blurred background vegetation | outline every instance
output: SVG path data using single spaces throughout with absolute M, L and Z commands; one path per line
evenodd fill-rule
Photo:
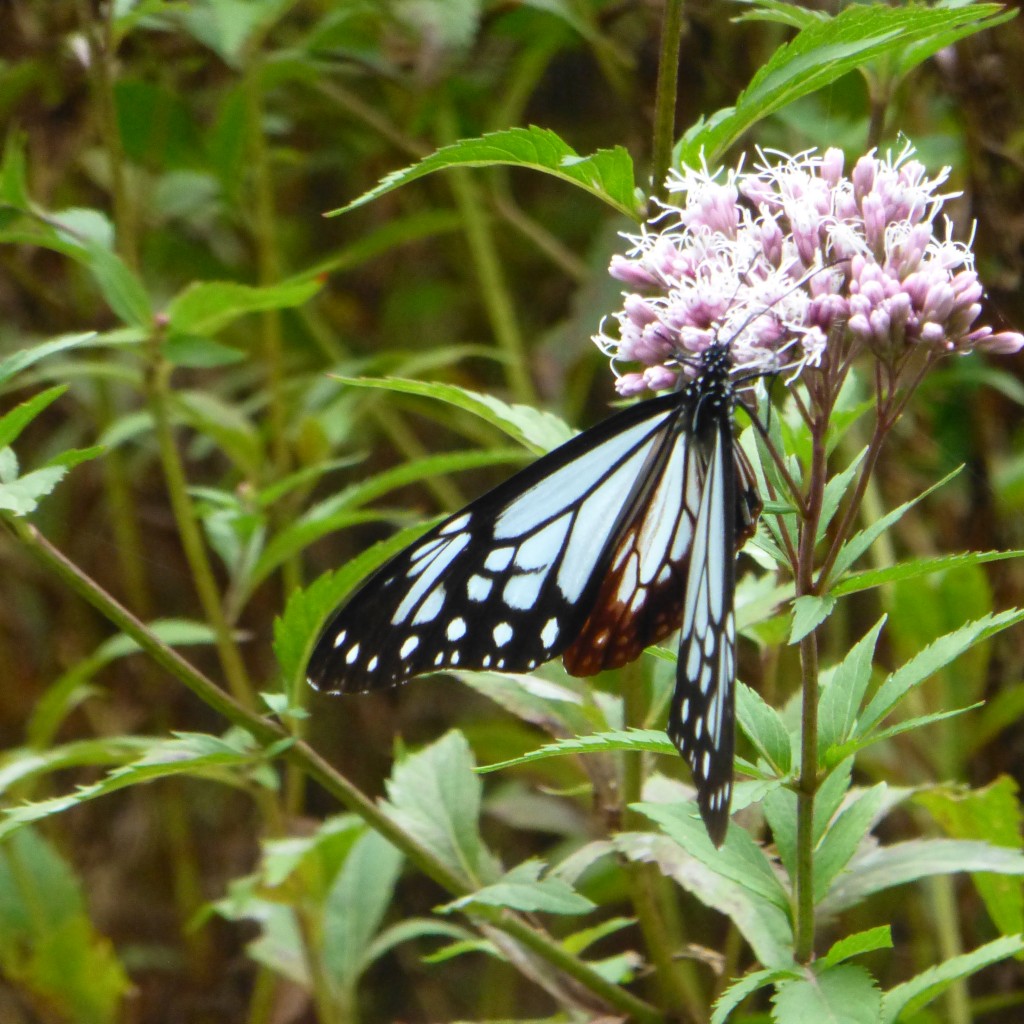
M 552 410 L 577 427 L 601 418 L 613 393 L 605 361 L 589 339 L 620 296 L 604 269 L 631 225 L 552 177 L 494 169 L 436 174 L 341 217 L 325 217 L 395 170 L 453 140 L 521 124 L 555 128 L 580 154 L 620 144 L 647 167 L 662 11 L 658 0 L 199 0 L 189 3 L 20 0 L 4 6 L 0 90 L 9 171 L 20 152 L 38 223 L 74 224 L 83 235 L 112 233 L 122 261 L 140 275 L 157 310 L 194 281 L 316 282 L 317 294 L 300 305 L 250 314 L 179 345 L 167 407 L 212 558 L 226 623 L 241 635 L 244 670 L 260 690 L 273 689 L 272 625 L 290 593 L 405 524 L 459 506 L 519 464 L 480 422 L 432 403 L 341 386 L 328 373 L 436 378 Z M 92 981 L 109 976 L 108 992 L 130 983 L 125 1021 L 315 1020 L 304 986 L 264 972 L 244 950 L 255 929 L 205 909 L 254 866 L 261 838 L 303 831 L 338 808 L 319 790 L 290 777 L 279 800 L 245 787 L 169 780 L 88 802 L 4 847 L 0 893 L 28 862 L 40 871 L 38 897 L 62 890 L 71 918 L 91 921 Z M 164 480 L 146 351 L 128 342 L 59 353 L 8 384 L 3 410 L 52 383 L 70 386 L 18 442 L 22 462 L 38 462 L 65 448 L 107 444 L 105 456 L 76 468 L 34 517 L 49 540 L 145 620 L 205 618 Z M 888 144 L 905 132 L 931 170 L 950 164 L 959 236 L 977 222 L 975 249 L 995 328 L 1024 325 L 1024 29 L 1019 19 L 942 51 L 887 97 L 857 73 L 769 118 L 741 148 L 840 146 L 855 158 L 880 112 Z M 224 721 L 143 658 L 105 647 L 112 627 L 14 543 L 2 543 L 0 744 L 7 750 L 128 734 L 223 730 Z M 878 479 L 877 508 L 891 508 L 962 463 L 968 469 L 899 525 L 895 554 L 1024 547 L 1023 359 L 953 361 L 929 381 L 888 447 Z M 429 680 L 396 692 L 340 701 L 310 696 L 309 740 L 359 786 L 376 794 L 391 765 L 395 737 L 414 747 L 459 724 L 483 764 L 527 750 L 538 739 L 467 687 Z M 862 770 L 904 784 L 955 777 L 976 785 L 1024 775 L 1023 636 L 1015 630 L 945 677 L 928 702 L 988 700 L 985 710 L 874 753 Z M 11 229 L 0 251 L 0 357 L 56 336 L 122 326 L 90 267 Z M 397 947 L 374 966 L 364 987 L 366 1020 L 542 1015 L 551 1007 L 501 963 L 462 958 L 431 969 L 415 944 Z M 731 102 L 791 30 L 765 21 L 734 22 L 744 5 L 694 0 L 686 6 L 677 130 Z M 587 800 L 545 795 L 526 783 L 539 778 L 553 789 L 583 782 L 579 769 L 561 761 L 487 782 L 485 835 L 510 864 L 594 831 Z M 1024 564 L 1012 560 L 895 588 L 886 596 L 892 659 L 917 650 L 918 636 L 1024 599 Z M 306 515 L 342 489 L 413 459 L 480 446 L 494 453 L 472 472 L 425 476 L 348 519 Z M 85 1010 L 62 1007 L 18 949 L 0 950 L 0 1021 L 87 1020 Z M 955 952 L 931 924 L 934 891 L 903 891 L 895 972 Z M 975 995 L 986 1020 L 1017 1020 L 1019 962 L 993 968 Z M 96 778 L 99 768 L 5 781 L 6 799 L 41 798 Z M 420 876 L 400 881 L 391 920 L 428 912 L 444 895 Z M 942 895 L 957 902 L 968 949 L 988 934 L 977 894 L 965 880 Z M 865 595 L 831 634 L 837 656 L 878 617 L 877 597 Z M 695 905 L 694 941 L 721 949 L 725 927 Z M 188 656 L 215 678 L 224 678 L 208 634 L 196 633 Z M 757 684 L 758 660 L 745 650 L 743 677 Z M 796 684 L 782 672 L 780 703 Z

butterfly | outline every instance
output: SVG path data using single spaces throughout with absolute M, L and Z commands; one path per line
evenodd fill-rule
M 728 826 L 733 775 L 736 638 L 734 599 L 737 551 L 752 534 L 762 507 L 751 465 L 733 435 L 735 400 L 729 343 L 714 340 L 692 364 L 693 376 L 677 390 L 633 405 L 561 445 L 423 535 L 377 570 L 334 615 L 314 646 L 307 674 L 313 687 L 335 693 L 361 692 L 402 683 L 417 675 L 451 668 L 524 672 L 560 655 L 571 675 L 587 676 L 634 661 L 649 646 L 680 630 L 676 681 L 668 718 L 668 735 L 690 765 L 699 809 L 712 842 L 721 846 Z

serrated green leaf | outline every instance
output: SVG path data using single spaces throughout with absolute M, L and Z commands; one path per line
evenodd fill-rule
M 4 385 L 19 373 L 51 355 L 70 350 L 100 340 L 101 336 L 95 332 L 84 333 L 62 336 L 13 353 L 0 360 L 0 385 Z
M 523 720 L 558 735 L 568 734 L 579 736 L 608 728 L 608 721 L 596 703 L 568 686 L 531 674 L 479 672 L 449 672 L 462 682 Z
M 554 175 L 591 193 L 633 220 L 640 219 L 632 161 L 627 151 L 621 147 L 598 151 L 590 156 L 580 156 L 553 131 L 533 127 L 517 127 L 487 134 L 479 138 L 462 140 L 442 148 L 415 164 L 387 175 L 377 186 L 333 213 L 347 212 L 407 183 L 436 171 L 451 167 L 504 165 L 524 167 Z
M 816 536 L 816 544 L 821 542 L 843 498 L 849 489 L 860 465 L 869 450 L 865 445 L 845 469 L 828 480 L 825 486 Z
M 796 598 L 793 605 L 793 614 L 790 634 L 788 644 L 796 644 L 820 625 L 832 612 L 836 603 L 836 599 L 831 593 L 822 596 L 814 595 L 806 595 Z
M 795 877 L 796 872 L 797 814 L 797 800 L 795 792 L 789 788 L 780 786 L 765 795 L 762 806 L 766 821 L 772 833 L 772 838 L 782 864 L 791 879 Z
M 901 519 L 903 515 L 926 497 L 949 482 L 961 472 L 962 467 L 959 467 L 914 498 L 902 504 L 853 536 L 843 545 L 836 559 L 831 572 L 831 579 L 838 580 L 842 575 L 875 541 L 883 533 Z
M 788 25 L 793 28 L 802 29 L 826 20 L 830 17 L 824 12 L 796 7 L 785 0 L 737 0 L 737 3 L 753 8 L 750 12 L 739 15 L 733 20 L 738 23 L 750 21 L 757 22 L 762 21 Z
M 882 949 L 892 948 L 893 944 L 890 927 L 885 925 L 876 927 L 847 936 L 837 941 L 819 962 L 828 967 L 832 967 L 852 957 Z
M 771 968 L 786 970 L 793 967 L 793 939 L 788 913 L 772 901 L 764 899 L 747 887 L 725 876 L 691 854 L 667 835 L 645 832 L 641 833 L 619 833 L 613 840 L 615 848 L 631 860 L 656 864 L 662 874 L 672 880 L 707 906 L 716 909 L 731 919 L 760 962 Z M 695 805 L 690 804 L 697 827 L 701 827 Z
M 787 775 L 791 769 L 791 746 L 789 734 L 778 712 L 764 701 L 757 692 L 739 681 L 736 686 L 736 714 L 737 722 L 761 756 L 765 758 L 780 775 Z
M 982 707 L 983 701 L 966 707 L 931 713 L 906 719 L 886 728 L 872 730 L 869 734 L 861 738 L 856 738 L 828 749 L 824 758 L 826 765 L 850 756 L 871 746 L 907 732 L 919 729 Z
M 271 748 L 265 751 L 254 744 L 248 734 L 234 730 L 223 737 L 197 733 L 176 733 L 172 739 L 151 740 L 140 758 L 113 770 L 97 783 L 80 786 L 71 794 L 5 808 L 0 819 L 0 837 L 4 837 L 25 825 L 126 787 L 167 777 L 183 775 L 212 779 L 226 784 L 243 786 L 253 782 L 270 787 L 276 786 L 276 776 L 267 768 L 266 761 L 280 751 Z
M 726 988 L 715 1002 L 710 1024 L 725 1024 L 733 1010 L 739 1007 L 749 995 L 787 975 L 773 969 L 764 969 L 747 974 L 735 981 Z
M 899 1019 L 908 1018 L 940 995 L 955 981 L 971 976 L 985 967 L 1024 952 L 1024 940 L 1019 934 L 997 939 L 968 953 L 959 955 L 929 969 L 884 994 L 879 1018 L 880 1024 L 894 1024 Z
M 867 971 L 856 965 L 845 964 L 809 972 L 805 977 L 779 982 L 774 996 L 772 1019 L 775 1024 L 807 1024 L 812 1021 L 833 1024 L 877 1024 L 882 997 L 875 980 Z
M 815 853 L 813 882 L 815 902 L 820 902 L 828 891 L 832 882 L 848 864 L 865 839 L 879 810 L 885 802 L 887 788 L 885 783 L 879 783 L 859 796 L 845 807 L 836 820 L 829 825 Z
M 446 905 L 442 909 L 449 911 L 466 908 L 475 904 L 507 908 L 524 912 L 539 912 L 572 915 L 587 913 L 595 908 L 595 904 L 578 893 L 563 879 L 551 876 L 540 878 L 544 865 L 540 860 L 532 859 L 515 866 L 495 882 Z
M 0 794 L 7 794 L 9 800 L 11 790 L 25 782 L 46 774 L 73 768 L 120 765 L 139 757 L 152 743 L 152 738 L 135 736 L 113 736 L 100 739 L 80 740 L 47 747 L 26 747 L 7 749 L 0 759 Z
M 814 806 L 814 821 L 813 840 L 815 847 L 820 842 L 829 823 L 837 812 L 852 784 L 853 757 L 846 757 L 826 774 L 824 780 L 820 783 Z
M 860 903 L 869 895 L 931 876 L 960 873 L 989 872 L 1010 875 L 1024 875 L 1024 855 L 1019 851 L 975 841 L 943 839 L 922 839 L 903 842 L 860 852 L 845 872 L 838 876 L 826 898 L 821 901 L 820 910 L 827 915 Z
M 937 639 L 890 675 L 878 690 L 858 720 L 855 732 L 856 737 L 866 737 L 875 726 L 891 712 L 907 692 L 947 665 L 976 644 L 1024 619 L 1024 611 L 1012 609 L 993 615 L 988 615 L 968 623 L 956 630 Z
M 0 508 L 19 516 L 27 515 L 34 511 L 38 505 L 39 499 L 51 493 L 68 471 L 60 466 L 36 470 L 23 475 L 12 481 L 0 484 Z
M 457 731 L 450 731 L 438 741 L 398 762 L 386 786 L 388 802 L 384 807 L 394 820 L 470 886 L 479 888 L 496 880 L 500 874 L 496 861 L 483 843 L 478 826 L 482 788 L 481 781 L 475 773 L 472 755 L 465 737 Z
M 473 932 L 452 922 L 426 918 L 407 918 L 382 930 L 366 948 L 365 957 L 367 964 L 375 962 L 400 944 L 420 938 L 442 937 L 478 942 Z M 423 962 L 435 962 L 425 955 Z
M 216 333 L 241 316 L 255 312 L 273 309 L 293 308 L 302 305 L 315 295 L 323 285 L 314 278 L 305 278 L 264 286 L 253 286 L 227 281 L 207 281 L 192 283 L 170 301 L 165 312 L 173 334 L 208 336 Z
M 961 5 L 954 0 L 940 5 L 945 11 L 954 11 L 957 7 L 972 8 L 964 14 L 979 14 L 982 7 L 987 14 L 986 18 L 968 19 L 951 17 L 948 28 L 928 34 L 928 38 L 915 45 L 911 45 L 894 55 L 895 72 L 901 77 L 905 76 L 915 67 L 935 54 L 972 34 L 993 29 L 1016 16 L 1017 10 L 1009 10 L 995 4 L 979 5 Z
M 871 677 L 871 671 L 878 638 L 886 620 L 884 616 L 852 648 L 831 674 L 828 683 L 824 688 L 819 701 L 819 754 L 846 741 L 853 731 L 859 709 Z
M 963 32 L 982 30 L 1002 10 L 997 5 L 978 5 L 958 11 L 911 6 L 892 8 L 879 5 L 852 5 L 827 21 L 807 25 L 790 43 L 779 48 L 755 75 L 733 108 L 725 108 L 687 132 L 678 148 L 678 161 L 690 166 L 699 166 L 702 155 L 712 166 L 732 143 L 756 122 L 801 97 L 810 94 L 863 65 L 887 55 L 901 57 L 910 47 L 927 44 L 929 39 L 954 30 L 958 24 Z
M 644 802 L 630 806 L 657 823 L 664 833 L 681 845 L 689 854 L 720 875 L 743 886 L 759 897 L 788 912 L 789 898 L 763 851 L 744 829 L 730 826 L 723 845 L 717 849 L 709 838 L 693 802 L 672 805 Z
M 924 559 L 916 559 L 879 569 L 871 569 L 849 575 L 829 591 L 837 597 L 859 592 L 887 584 L 913 579 L 970 566 L 1006 559 L 1024 557 L 1024 548 L 1006 551 L 970 552 Z
M 27 426 L 49 406 L 67 391 L 67 385 L 60 385 L 48 389 L 21 403 L 0 418 L 0 448 L 9 447 Z
M 518 757 L 476 768 L 480 774 L 505 769 L 549 757 L 592 752 L 604 752 L 624 750 L 652 752 L 678 756 L 678 752 L 665 733 L 659 730 L 630 729 L 623 731 L 614 731 L 569 738 L 545 745 Z
M 343 383 L 353 386 L 381 389 L 425 397 L 441 401 L 479 416 L 537 454 L 543 454 L 575 437 L 575 431 L 557 417 L 527 405 L 509 404 L 489 395 L 474 392 L 451 384 L 390 378 L 366 378 L 336 377 Z

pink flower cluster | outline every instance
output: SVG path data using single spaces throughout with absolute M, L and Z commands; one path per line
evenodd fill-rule
M 622 362 L 641 366 L 618 375 L 617 388 L 623 395 L 675 387 L 680 374 L 691 373 L 697 356 L 715 339 L 728 339 L 738 372 L 771 372 L 819 365 L 832 345 L 863 346 L 887 361 L 897 359 L 911 347 L 926 346 L 933 352 L 1018 352 L 1024 345 L 1022 334 L 975 326 L 983 293 L 968 244 L 953 241 L 945 217 L 941 237 L 935 227 L 946 196 L 937 191 L 947 178 L 949 169 L 930 179 L 908 145 L 898 156 L 866 154 L 845 177 L 843 153 L 836 149 L 762 161 L 753 171 L 731 170 L 724 176 L 690 168 L 672 175 L 668 188 L 681 196 L 680 204 L 666 204 L 636 237 L 629 255 L 612 257 L 610 274 L 637 290 L 626 294 L 614 337 L 602 331 L 595 339 L 617 367 Z

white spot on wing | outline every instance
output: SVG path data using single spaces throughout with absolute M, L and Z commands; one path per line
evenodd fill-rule
M 545 648 L 549 649 L 554 645 L 559 633 L 559 625 L 556 618 L 551 618 L 546 623 L 541 633 L 541 640 Z
M 515 558 L 515 565 L 519 570 L 528 571 L 551 566 L 557 558 L 570 525 L 570 514 L 565 514 L 539 531 L 520 545 Z
M 419 645 L 419 637 L 415 635 L 410 635 L 405 641 L 400 649 L 400 656 L 404 659 L 408 657 Z
M 460 617 L 455 617 L 448 625 L 446 631 L 447 638 L 452 641 L 456 641 L 462 638 L 466 633 L 466 623 L 464 619 Z
M 483 602 L 489 595 L 493 585 L 490 579 L 474 574 L 467 582 L 466 588 L 469 599 L 475 602 Z
M 333 647 L 337 648 L 340 647 L 344 641 L 347 635 L 347 630 L 342 630 L 335 639 Z
M 454 538 L 437 551 L 430 561 L 425 564 L 423 569 L 396 609 L 391 619 L 392 624 L 398 624 L 405 621 L 423 597 L 469 543 L 469 535 L 464 534 Z
M 447 536 L 464 529 L 469 522 L 471 517 L 469 513 L 463 513 L 443 526 L 438 530 L 439 535 Z
M 510 625 L 506 622 L 502 622 L 495 626 L 493 630 L 493 636 L 496 646 L 501 647 L 505 646 L 513 637 L 513 631 Z
M 445 588 L 439 584 L 426 598 L 417 610 L 412 620 L 412 625 L 418 625 L 432 621 L 436 618 L 444 605 L 445 597 Z
M 508 579 L 502 592 L 502 599 L 511 609 L 526 610 L 531 608 L 536 604 L 545 578 L 545 574 L 538 572 L 514 575 Z
M 515 549 L 510 546 L 493 549 L 487 556 L 484 563 L 484 568 L 495 573 L 503 571 L 508 566 L 512 559 Z
M 360 645 L 357 641 L 349 650 L 345 658 L 346 664 L 350 665 L 354 664 L 358 657 L 360 648 Z

